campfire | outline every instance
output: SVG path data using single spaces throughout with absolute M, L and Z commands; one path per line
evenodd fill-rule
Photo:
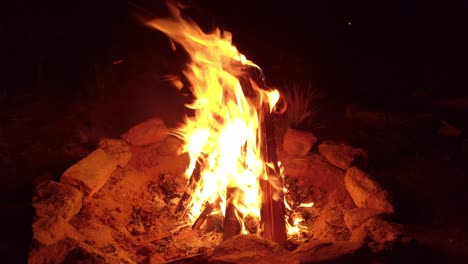
M 272 115 L 280 98 L 279 91 L 266 86 L 260 68 L 252 62 L 246 59 L 232 44 L 231 33 L 218 30 L 211 34 L 206 34 L 192 21 L 183 19 L 178 8 L 170 7 L 174 17 L 170 19 L 160 19 L 149 22 L 149 25 L 165 33 L 175 42 L 184 48 L 191 60 L 184 74 L 195 100 L 188 107 L 194 110 L 194 116 L 187 117 L 184 125 L 172 132 L 185 142 L 182 151 L 189 154 L 190 162 L 185 174 L 189 183 L 187 191 L 183 195 L 176 212 L 185 211 L 192 228 L 198 229 L 207 216 L 214 213 L 222 214 L 224 218 L 223 235 L 224 240 L 238 234 L 259 233 L 264 237 L 285 246 L 286 242 L 285 216 L 292 217 L 292 214 L 285 214 L 285 207 L 292 210 L 284 199 L 282 178 L 279 161 L 277 159 Z M 299 231 L 299 221 L 291 218 L 287 233 L 293 235 Z M 174 85 L 180 87 L 181 80 L 175 79 Z
M 337 142 L 323 140 L 317 150 L 311 151 L 317 140 L 310 132 L 278 127 L 279 122 L 289 103 L 278 88 L 268 87 L 260 67 L 240 53 L 232 43 L 232 37 L 229 32 L 217 30 L 212 33 L 204 33 L 195 22 L 183 16 L 179 7 L 169 6 L 172 17 L 148 21 L 147 25 L 168 35 L 173 49 L 184 49 L 190 59 L 181 76 L 174 75 L 169 78 L 177 89 L 189 89 L 195 99 L 187 106 L 192 112 L 179 127 L 167 128 L 161 119 L 153 118 L 131 128 L 119 139 L 102 138 L 97 149 L 64 172 L 59 182 L 47 181 L 37 185 L 34 201 L 37 216 L 33 225 L 35 243 L 30 254 L 30 263 L 59 262 L 82 260 L 100 263 L 187 263 L 191 261 L 225 263 L 250 263 L 259 259 L 272 263 L 311 263 L 329 259 L 339 259 L 344 256 L 351 259 L 368 260 L 371 251 L 378 252 L 402 237 L 401 226 L 383 219 L 394 212 L 388 193 L 364 171 L 368 152 Z

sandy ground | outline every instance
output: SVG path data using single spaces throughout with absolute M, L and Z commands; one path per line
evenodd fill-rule
M 31 195 L 34 182 L 40 179 L 48 178 L 57 180 L 64 170 L 95 148 L 100 136 L 117 137 L 131 126 L 153 116 L 161 116 L 169 127 L 181 121 L 184 111 L 183 104 L 187 99 L 162 82 L 151 82 L 155 78 L 146 76 L 132 84 L 132 90 L 128 81 L 112 91 L 92 98 L 64 95 L 54 91 L 24 92 L 16 96 L 10 95 L 4 98 L 1 107 L 0 153 L 2 190 L 1 209 L 6 217 L 2 217 L 3 236 L 0 242 L 0 252 L 13 262 L 25 260 L 31 238 L 31 221 L 34 214 L 31 204 Z M 342 98 L 331 95 L 320 103 L 316 126 L 311 128 L 319 138 L 338 139 L 370 151 L 372 172 L 396 198 L 397 220 L 408 225 L 421 246 L 421 251 L 412 257 L 438 263 L 449 262 L 454 263 L 466 260 L 468 249 L 468 221 L 464 205 L 467 200 L 467 193 L 463 190 L 467 182 L 467 164 L 466 142 L 463 137 L 449 138 L 437 135 L 437 125 L 423 125 L 413 127 L 369 128 L 343 119 L 344 107 Z

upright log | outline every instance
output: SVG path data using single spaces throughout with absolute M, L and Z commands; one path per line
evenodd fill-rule
M 236 188 L 232 188 L 228 187 L 226 197 L 227 205 L 226 203 L 225 215 L 223 223 L 223 241 L 224 241 L 236 235 L 240 234 L 241 230 L 241 226 L 239 221 L 236 216 L 236 209 L 234 205 L 233 204 L 233 200 L 234 194 L 239 190 Z
M 287 240 L 285 217 L 285 210 L 282 181 L 278 164 L 276 149 L 276 144 L 273 119 L 268 103 L 263 103 L 259 112 L 260 121 L 261 155 L 266 163 L 273 164 L 273 168 L 267 167 L 268 180 L 261 180 L 262 197 L 261 220 L 263 228 L 263 237 L 267 239 L 275 242 L 285 247 Z M 251 67 L 244 70 L 257 84 L 261 89 L 266 87 L 265 79 L 261 71 L 256 68 Z M 255 96 L 255 92 L 248 79 L 241 78 L 240 80 L 245 95 L 249 97 Z
M 279 244 L 284 247 L 286 246 L 287 238 L 286 231 L 284 198 L 282 188 L 283 188 L 278 162 L 276 150 L 276 144 L 272 117 L 269 111 L 269 105 L 264 105 L 262 113 L 263 117 L 261 130 L 262 140 L 262 145 L 261 147 L 262 155 L 266 162 L 275 166 L 273 168 L 267 167 L 268 180 L 262 180 L 261 184 L 262 192 L 261 222 L 263 226 L 263 237 Z

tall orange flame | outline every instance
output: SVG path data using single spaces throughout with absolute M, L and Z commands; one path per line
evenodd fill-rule
M 197 161 L 201 161 L 200 178 L 191 194 L 190 202 L 187 207 L 188 220 L 192 223 L 199 217 L 206 203 L 219 206 L 224 215 L 227 202 L 227 188 L 233 188 L 237 190 L 231 197 L 231 203 L 235 206 L 238 219 L 242 227 L 242 234 L 247 232 L 244 223 L 246 217 L 250 216 L 259 219 L 262 196 L 259 179 L 268 179 L 267 165 L 262 159 L 260 151 L 260 108 L 267 103 L 272 111 L 280 96 L 276 89 L 268 90 L 260 89 L 251 76 L 245 76 L 240 69 L 245 66 L 259 68 L 238 51 L 232 43 L 232 35 L 228 32 L 221 32 L 218 28 L 212 33 L 206 34 L 192 20 L 182 17 L 180 10 L 176 6 L 168 5 L 173 17 L 148 21 L 148 25 L 164 33 L 186 50 L 191 60 L 183 73 L 189 82 L 191 91 L 196 99 L 186 106 L 194 110 L 194 116 L 186 118 L 184 125 L 173 132 L 185 141 L 182 152 L 189 152 L 190 163 L 185 175 L 189 178 L 195 169 Z M 241 76 L 249 80 L 253 88 L 253 95 L 245 96 L 240 80 Z

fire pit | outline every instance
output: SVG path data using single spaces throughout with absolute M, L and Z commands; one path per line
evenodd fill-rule
M 259 67 L 247 59 L 232 45 L 230 33 L 218 31 L 207 35 L 192 21 L 183 17 L 177 7 L 169 6 L 174 17 L 149 21 L 148 25 L 169 35 L 174 48 L 183 48 L 191 59 L 182 77 L 170 78 L 178 89 L 182 89 L 185 82 L 195 98 L 188 106 L 193 112 L 179 128 L 168 128 L 160 118 L 154 118 L 130 128 L 120 139 L 102 138 L 97 149 L 64 172 L 59 182 L 47 181 L 37 186 L 34 201 L 36 216 L 33 226 L 35 242 L 30 252 L 30 263 L 73 263 L 81 261 L 100 263 L 308 263 L 329 261 L 370 262 L 373 257 L 405 239 L 401 225 L 385 221 L 394 211 L 389 195 L 366 171 L 367 152 L 338 142 L 320 140 L 317 150 L 313 147 L 318 139 L 306 131 L 283 133 L 277 122 L 284 110 L 281 103 L 285 100 L 279 91 L 266 85 Z M 291 151 L 290 144 L 302 144 L 298 133 L 308 139 L 301 152 Z

